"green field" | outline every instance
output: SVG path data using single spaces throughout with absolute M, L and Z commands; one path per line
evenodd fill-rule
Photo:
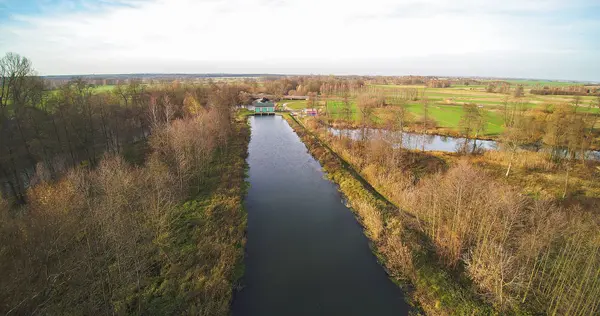
M 92 88 L 92 92 L 97 93 L 111 92 L 115 89 L 116 85 L 98 85 L 100 86 L 95 86 Z M 59 89 L 55 89 L 53 90 L 49 90 L 48 93 L 52 94 L 50 95 L 55 95 L 61 90 Z
M 446 128 L 453 130 L 458 130 L 460 120 L 464 112 L 462 106 L 454 105 L 442 105 L 434 104 L 429 106 L 428 115 L 436 121 L 439 127 Z M 485 128 L 484 134 L 490 136 L 500 134 L 503 129 L 504 120 L 497 112 L 489 111 L 486 112 L 487 124 Z M 410 104 L 406 107 L 411 113 L 417 117 L 422 117 L 424 112 L 423 105 L 419 103 Z
M 327 107 L 327 111 L 333 118 L 340 119 L 345 119 L 345 114 L 342 109 L 344 105 L 342 101 L 332 101 L 326 101 Z M 350 105 L 351 107 L 351 114 L 352 120 L 356 121 L 360 120 L 360 112 L 355 101 L 351 101 Z
M 96 86 L 93 88 L 94 92 L 110 92 L 117 86 L 115 85 L 98 85 L 100 86 Z
M 567 86 L 578 85 L 582 84 L 577 82 L 559 81 L 537 80 L 501 80 L 508 82 L 512 84 L 522 84 L 526 86 L 532 86 L 539 85 L 552 87 L 553 86 Z
M 305 109 L 306 107 L 307 101 L 305 100 L 283 100 L 278 102 L 279 106 L 280 105 L 286 104 L 287 107 L 293 110 L 298 110 Z
M 446 88 L 427 88 L 422 85 L 373 85 L 369 87 L 381 91 L 387 98 L 395 95 L 402 89 L 409 88 L 418 89 L 420 96 L 425 95 L 429 101 L 429 118 L 436 121 L 438 127 L 448 132 L 457 132 L 460 120 L 463 114 L 463 105 L 470 103 L 478 104 L 484 111 L 487 119 L 487 123 L 484 134 L 488 136 L 499 135 L 503 130 L 504 122 L 502 112 L 505 102 L 520 102 L 531 108 L 542 108 L 546 106 L 573 102 L 573 96 L 551 95 L 531 95 L 528 90 L 534 85 L 538 84 L 551 86 L 564 85 L 572 85 L 574 83 L 562 82 L 525 80 L 508 80 L 514 84 L 525 84 L 525 95 L 517 99 L 500 93 L 490 93 L 485 91 L 486 85 L 459 85 Z M 338 98 L 332 98 L 328 100 L 322 100 L 319 106 L 323 112 L 327 102 L 327 111 L 332 118 L 339 119 L 345 119 L 343 112 L 341 111 L 342 103 Z M 597 98 L 592 96 L 583 96 L 581 100 L 579 111 L 594 113 L 600 113 L 598 107 L 589 107 Z M 420 120 L 423 115 L 423 106 L 420 100 L 407 103 L 407 109 L 413 116 L 413 120 Z M 297 110 L 306 108 L 306 101 L 283 101 L 290 109 Z M 362 118 L 354 98 L 351 103 L 352 121 L 358 122 Z M 381 122 L 389 106 L 375 110 L 375 122 Z

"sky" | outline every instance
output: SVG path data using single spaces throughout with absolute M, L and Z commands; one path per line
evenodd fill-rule
M 375 0 L 362 1 L 352 0 L 0 0 L 0 57 L 7 52 L 17 53 L 31 59 L 38 73 L 42 75 L 75 74 L 152 73 L 240 73 L 400 75 L 479 76 L 600 81 L 600 0 Z

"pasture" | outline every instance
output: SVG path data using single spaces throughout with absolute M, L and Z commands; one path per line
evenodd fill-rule
M 113 91 L 113 89 L 117 86 L 115 85 L 96 85 L 98 86 L 94 86 L 93 91 L 96 92 L 100 93 L 101 92 L 109 92 Z
M 564 85 L 572 85 L 573 83 L 554 81 L 516 80 L 507 80 L 513 84 L 524 84 L 524 96 L 516 98 L 506 94 L 486 92 L 486 85 L 458 85 L 447 88 L 428 88 L 423 85 L 368 85 L 367 90 L 378 91 L 388 97 L 394 96 L 403 89 L 418 89 L 420 99 L 423 95 L 427 98 L 429 106 L 428 117 L 437 123 L 437 132 L 444 134 L 458 133 L 460 120 L 463 115 L 463 104 L 475 103 L 483 110 L 487 122 L 484 135 L 491 137 L 498 135 L 503 131 L 504 121 L 502 112 L 506 103 L 519 102 L 532 109 L 536 108 L 542 109 L 549 105 L 573 102 L 574 96 L 554 95 L 538 95 L 530 94 L 529 90 L 535 85 L 551 86 Z M 346 120 L 348 116 L 343 110 L 343 103 L 338 97 L 320 97 L 319 107 L 321 111 L 326 111 L 334 119 Z M 413 121 L 422 120 L 424 113 L 422 100 L 407 102 L 406 108 L 411 115 Z M 598 114 L 600 109 L 591 105 L 597 101 L 597 97 L 589 96 L 582 96 L 580 103 L 579 111 Z M 351 98 L 351 122 L 359 122 L 361 118 L 361 113 L 356 104 L 356 98 Z M 291 101 L 285 100 L 289 109 L 298 110 L 306 108 L 307 100 Z M 382 122 L 383 117 L 393 108 L 385 107 L 375 110 L 374 122 Z

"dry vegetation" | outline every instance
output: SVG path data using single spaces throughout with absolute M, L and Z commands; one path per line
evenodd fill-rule
M 227 85 L 189 88 L 170 87 L 164 90 L 128 92 L 125 103 L 140 102 L 142 124 L 151 131 L 145 151 L 133 153 L 139 163 L 133 164 L 123 158 L 121 148 L 129 144 L 122 140 L 102 149 L 94 146 L 94 142 L 102 142 L 103 138 L 94 136 L 87 147 L 80 145 L 84 162 L 70 168 L 48 170 L 45 161 L 41 160 L 29 186 L 21 184 L 17 194 L 0 200 L 0 313 L 9 315 L 136 314 L 140 315 L 165 314 L 227 315 L 236 280 L 240 277 L 246 216 L 241 203 L 245 190 L 244 176 L 249 131 L 245 121 L 234 118 L 231 106 L 237 103 L 238 89 Z M 83 135 L 72 133 L 73 124 L 81 124 L 67 119 L 54 123 L 65 131 L 57 142 L 67 145 L 68 141 L 94 135 L 98 131 L 114 133 L 121 131 L 116 124 L 110 130 L 107 123 L 96 130 L 84 123 L 95 124 L 115 115 L 108 107 L 99 107 L 84 113 L 91 115 L 82 125 Z M 33 112 L 40 108 L 14 98 L 4 107 L 4 115 L 18 115 L 13 109 Z M 23 139 L 15 136 L 2 145 L 10 152 L 6 161 L 13 159 L 11 148 L 23 149 Z M 63 148 L 69 156 L 69 145 L 53 148 L 57 153 Z M 93 94 L 88 101 L 111 96 Z M 128 109 L 117 109 L 117 113 L 127 113 Z M 52 112 L 40 116 L 52 119 Z M 16 120 L 27 118 L 16 116 Z
M 538 153 L 536 160 L 526 159 L 531 153 L 518 153 L 515 158 L 504 160 L 501 174 L 487 172 L 471 162 L 479 161 L 479 165 L 490 166 L 486 156 L 470 156 L 462 159 L 455 154 L 428 154 L 392 148 L 386 141 L 379 139 L 352 141 L 344 137 L 332 137 L 318 120 L 311 119 L 306 122 L 306 127 L 315 133 L 358 172 L 369 183 L 401 209 L 390 211 L 376 201 L 368 199 L 345 186 L 351 175 L 338 175 L 339 166 L 331 165 L 324 161 L 324 166 L 349 197 L 365 228 L 392 274 L 410 279 L 415 289 L 414 296 L 428 314 L 461 314 L 470 309 L 485 313 L 485 308 L 467 295 L 453 295 L 449 283 L 463 284 L 461 293 L 474 291 L 500 313 L 536 313 L 582 315 L 596 314 L 600 307 L 600 251 L 600 225 L 595 210 L 584 203 L 527 196 L 522 193 L 522 186 L 516 186 L 505 180 L 506 166 L 512 162 L 514 172 L 509 178 L 523 173 L 525 168 L 551 170 L 555 173 L 562 168 L 561 161 L 567 161 L 572 171 L 571 179 L 591 178 L 582 174 L 595 170 L 597 164 L 585 161 L 577 163 L 562 154 L 561 159 Z M 439 263 L 452 277 L 434 288 L 443 287 L 443 294 L 436 296 L 430 285 L 435 278 L 429 263 L 424 263 L 420 249 L 429 244 L 434 255 L 430 258 Z M 424 239 L 415 238 L 415 230 L 424 235 Z M 463 278 L 470 280 L 474 288 L 463 282 Z M 511 157 L 511 153 L 503 153 L 504 158 Z

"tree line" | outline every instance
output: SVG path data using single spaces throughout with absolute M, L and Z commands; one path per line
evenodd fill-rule
M 530 90 L 530 94 L 547 95 L 565 95 L 588 96 L 600 96 L 600 87 L 596 86 L 585 86 L 581 85 L 575 86 L 559 86 L 553 87 L 543 86 L 537 85 Z

